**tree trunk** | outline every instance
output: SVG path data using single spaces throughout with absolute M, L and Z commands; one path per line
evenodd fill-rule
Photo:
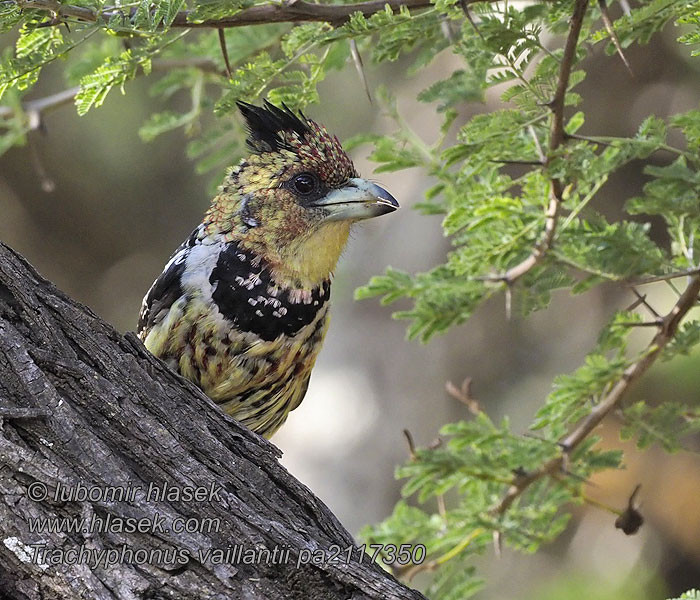
M 15 600 L 190 599 L 421 599 L 422 595 L 400 584 L 355 546 L 355 542 L 325 505 L 280 465 L 278 449 L 222 413 L 206 396 L 147 352 L 133 333 L 122 336 L 88 309 L 61 293 L 12 250 L 0 243 L 0 541 L 0 597 Z

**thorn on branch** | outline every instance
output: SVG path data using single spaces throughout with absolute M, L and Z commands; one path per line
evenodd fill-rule
M 445 518 L 446 516 L 446 506 L 444 496 L 443 494 L 438 494 L 436 498 L 438 513 L 441 517 Z
M 631 76 L 634 76 L 632 69 L 623 52 L 617 34 L 615 33 L 613 24 L 610 18 L 605 0 L 598 0 L 599 7 L 601 11 L 602 20 L 617 52 Z
M 502 536 L 500 530 L 493 530 L 493 536 L 494 552 L 497 558 L 501 559 L 502 553 Z
M 403 433 L 406 439 L 408 446 L 409 450 L 410 460 L 416 460 L 416 454 L 414 440 L 411 433 L 408 429 L 403 429 Z
M 637 302 L 634 307 L 641 305 L 643 306 L 651 313 L 655 320 L 662 321 L 661 315 L 648 303 L 646 299 L 646 295 L 642 295 L 636 288 L 632 287 L 630 289 L 637 298 Z
M 36 29 L 51 27 L 60 25 L 64 23 L 59 17 L 54 15 L 51 18 L 36 25 Z
M 441 19 L 440 24 L 441 30 L 444 36 L 451 45 L 455 44 L 456 40 L 449 21 L 448 17 L 445 16 Z
M 355 39 L 351 39 L 349 45 L 353 62 L 370 104 L 374 103 L 373 102 L 362 59 Z
M 474 397 L 472 393 L 472 383 L 473 381 L 471 377 L 466 377 L 458 389 L 450 380 L 444 385 L 448 394 L 466 406 L 471 413 L 476 416 L 483 411 L 479 403 Z
M 226 44 L 225 33 L 223 28 L 219 28 L 218 33 L 219 41 L 225 65 L 227 74 L 229 79 L 232 79 L 232 71 L 231 66 L 229 61 L 229 57 Z
M 625 309 L 626 313 L 632 311 L 638 307 L 642 304 L 642 299 L 638 298 L 628 306 Z
M 506 321 L 510 322 L 512 315 L 512 294 L 513 296 L 512 285 L 508 281 L 504 296 L 505 304 L 505 311 Z
M 39 179 L 42 191 L 46 193 L 50 193 L 55 191 L 56 187 L 55 181 L 49 175 L 40 156 L 35 144 L 30 142 L 29 145 L 30 154 L 35 171 Z M 39 127 L 41 130 L 41 125 Z
M 563 474 L 586 481 L 585 479 L 569 471 L 566 467 L 568 464 L 568 457 L 572 450 L 564 441 L 560 440 L 553 441 L 528 431 L 523 434 L 524 437 L 536 439 L 542 442 L 557 446 L 562 451 L 561 465 L 560 469 Z

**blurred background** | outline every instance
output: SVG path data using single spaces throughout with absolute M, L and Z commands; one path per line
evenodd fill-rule
M 358 227 L 339 265 L 334 282 L 332 323 L 306 398 L 273 441 L 282 450 L 286 467 L 325 501 L 351 532 L 388 515 L 401 493 L 393 469 L 409 455 L 402 429 L 409 429 L 418 445 L 431 444 L 443 424 L 468 416 L 464 407 L 445 393 L 445 382 L 472 377 L 474 394 L 494 420 L 507 413 L 516 431 L 525 431 L 556 375 L 576 368 L 594 344 L 598 330 L 616 308 L 631 304 L 630 293 L 609 285 L 580 296 L 555 295 L 550 308 L 525 319 L 516 315 L 506 321 L 503 297 L 490 300 L 464 325 L 426 345 L 404 341 L 405 323 L 390 319 L 391 310 L 375 301 L 353 302 L 353 290 L 390 265 L 416 273 L 442 261 L 450 246 L 441 233 L 439 216 L 425 217 L 410 209 L 432 183 L 420 169 L 373 176 L 366 146 L 352 153 L 361 174 L 375 178 L 400 201 L 402 210 Z M 208 205 L 211 175 L 199 176 L 185 154 L 185 135 L 178 130 L 145 144 L 136 133 L 148 115 L 163 108 L 148 96 L 149 81 L 142 78 L 128 84 L 126 96 L 112 90 L 104 106 L 79 119 L 71 105 L 46 115 L 44 132 L 32 132 L 27 146 L 11 150 L 0 158 L 0 240 L 18 250 L 46 277 L 122 331 L 134 330 L 142 297 L 174 249 L 197 224 Z M 505 551 L 500 560 L 489 552 L 478 566 L 488 582 L 479 599 L 663 599 L 700 583 L 700 437 L 686 440 L 688 451 L 669 456 L 656 448 L 641 454 L 619 440 L 614 418 L 602 429 L 607 446 L 625 448 L 626 470 L 601 474 L 586 490 L 594 500 L 622 509 L 639 482 L 645 523 L 638 535 L 627 537 L 614 527 L 614 515 L 596 508 L 580 507 L 561 538 L 532 557 Z M 583 134 L 630 135 L 648 113 L 663 117 L 696 107 L 700 98 L 700 60 L 675 42 L 678 31 L 668 27 L 650 46 L 625 50 L 635 74 L 630 77 L 619 58 L 595 49 L 587 65 L 588 78 L 579 88 L 587 118 Z M 388 132 L 393 127 L 376 104 L 370 104 L 352 64 L 332 76 L 320 87 L 321 103 L 306 112 L 343 139 L 361 132 Z M 415 78 L 408 78 L 402 62 L 366 70 L 370 86 L 385 85 L 397 96 L 400 113 L 428 143 L 437 139 L 440 122 L 432 106 L 415 102 L 416 93 L 460 67 L 448 50 Z M 657 365 L 626 402 L 644 398 L 655 404 L 667 398 L 699 404 L 700 358 L 696 356 Z M 623 202 L 642 188 L 641 164 L 633 164 L 604 186 L 596 207 L 611 218 L 621 214 Z M 46 96 L 65 87 L 54 64 L 46 68 L 31 98 Z M 499 107 L 499 90 L 489 92 L 486 104 L 462 105 L 459 124 L 473 114 Z M 663 285 L 648 286 L 649 301 L 661 311 L 673 301 Z M 661 245 L 667 240 L 660 222 L 651 229 Z M 175 98 L 173 107 L 187 109 L 188 98 Z

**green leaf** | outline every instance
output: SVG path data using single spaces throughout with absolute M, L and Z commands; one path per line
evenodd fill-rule
M 140 137 L 146 142 L 151 141 L 156 137 L 161 134 L 175 129 L 184 126 L 192 121 L 193 115 L 189 113 L 180 114 L 169 111 L 152 114 L 147 121 L 143 124 L 139 130 Z
M 689 591 L 682 594 L 679 598 L 673 599 L 674 600 L 700 600 L 700 590 L 696 590 L 692 589 L 694 590 L 689 590 Z
M 122 93 L 124 93 L 123 85 L 129 79 L 133 78 L 136 74 L 141 61 L 133 56 L 131 50 L 127 50 L 116 58 L 109 58 L 91 74 L 82 78 L 80 84 L 80 90 L 76 96 L 75 103 L 79 115 L 84 115 L 93 107 L 101 106 L 110 90 L 115 86 L 122 86 Z
M 700 150 L 700 110 L 696 109 L 674 116 L 671 120 L 672 127 L 680 128 L 684 135 L 687 141 L 689 149 L 696 151 Z
M 682 438 L 700 430 L 700 412 L 675 402 L 664 400 L 664 402 L 655 407 L 648 406 L 646 402 L 640 401 L 624 409 L 623 413 L 625 422 L 620 433 L 622 440 L 628 440 L 636 437 L 638 449 L 644 449 L 657 442 L 668 452 L 676 452 L 682 449 Z
M 621 341 L 621 345 L 611 357 L 595 352 L 586 357 L 585 364 L 570 375 L 560 375 L 555 379 L 553 389 L 545 403 L 537 412 L 532 428 L 539 429 L 547 428 L 557 437 L 563 435 L 566 430 L 566 424 L 578 421 L 590 412 L 595 402 L 601 398 L 608 386 L 619 380 L 628 364 L 622 352 L 625 343 Z
M 569 135 L 572 135 L 576 133 L 584 123 L 584 113 L 578 110 L 569 120 L 565 128 L 565 132 Z
M 678 356 L 688 356 L 700 343 L 700 321 L 694 320 L 683 323 L 674 337 L 664 350 L 662 359 L 667 361 Z
M 483 81 L 471 73 L 464 70 L 457 70 L 447 79 L 436 83 L 418 94 L 418 100 L 425 102 L 441 101 L 437 109 L 442 112 L 461 102 L 478 101 L 483 98 Z
M 77 42 L 72 44 L 64 40 L 58 28 L 54 27 L 37 29 L 29 27 L 25 24 L 20 29 L 20 35 L 15 44 L 16 52 L 15 57 L 11 57 L 9 50 L 4 53 L 3 59 L 0 63 L 0 99 L 5 91 L 11 87 L 23 91 L 29 89 L 37 82 L 42 68 L 82 41 Z
M 625 221 L 608 225 L 602 218 L 586 220 L 574 220 L 568 228 L 560 233 L 557 243 L 556 254 L 570 264 L 574 264 L 582 270 L 604 278 L 619 280 L 659 272 L 667 262 L 663 252 L 649 237 L 649 225 Z
M 11 30 L 19 24 L 22 18 L 22 12 L 17 3 L 15 2 L 0 2 L 0 33 L 4 33 Z
M 384 296 L 381 303 L 386 304 L 394 302 L 399 298 L 410 294 L 413 287 L 413 280 L 410 275 L 402 271 L 388 267 L 385 275 L 373 277 L 366 286 L 358 288 L 355 292 L 355 300 L 361 300 L 377 296 Z
M 155 9 L 152 22 L 154 23 L 152 31 L 154 30 L 159 26 L 166 30 L 168 29 L 181 9 L 185 5 L 185 0 L 160 0 L 155 3 Z

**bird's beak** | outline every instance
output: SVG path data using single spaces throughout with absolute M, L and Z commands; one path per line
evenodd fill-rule
M 358 178 L 353 178 L 343 187 L 333 190 L 325 196 L 314 202 L 311 206 L 323 209 L 326 214 L 324 221 L 355 220 L 360 220 L 380 216 L 394 211 L 400 206 L 395 198 L 383 188 L 364 179 Z

